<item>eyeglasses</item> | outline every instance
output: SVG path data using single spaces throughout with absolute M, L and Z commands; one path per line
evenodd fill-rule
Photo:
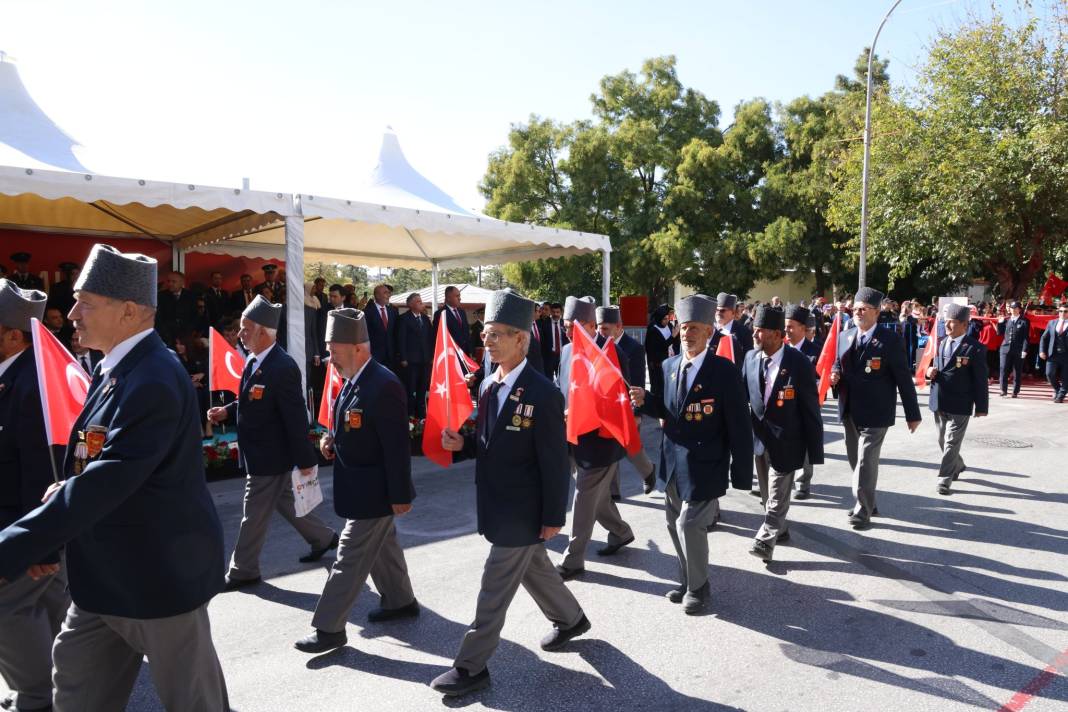
M 513 331 L 502 332 L 494 331 L 485 331 L 481 332 L 481 338 L 486 343 L 497 343 L 502 337 L 509 336 L 514 336 L 518 334 L 518 331 L 513 330 Z

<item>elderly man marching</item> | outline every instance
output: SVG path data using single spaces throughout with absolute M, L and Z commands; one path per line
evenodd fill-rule
M 753 335 L 756 348 L 747 355 L 743 368 L 743 377 L 748 388 L 754 438 L 754 455 L 761 499 L 766 508 L 765 518 L 749 552 L 767 562 L 772 561 L 775 544 L 789 538 L 787 519 L 795 471 L 808 462 L 820 465 L 823 461 L 823 428 L 814 370 L 808 358 L 798 349 L 787 347 L 784 341 L 785 323 L 783 310 L 761 305 L 757 311 L 753 326 Z
M 311 546 L 311 552 L 299 559 L 304 563 L 318 561 L 329 549 L 338 547 L 338 534 L 312 513 L 297 518 L 291 474 L 295 466 L 307 475 L 317 463 L 315 451 L 308 438 L 309 423 L 299 368 L 290 356 L 276 344 L 277 330 L 282 311 L 282 304 L 273 304 L 258 294 L 241 315 L 239 338 L 250 354 L 242 374 L 239 397 L 227 406 L 210 408 L 207 415 L 213 423 L 236 420 L 241 461 L 247 473 L 242 518 L 226 581 L 226 591 L 232 591 L 261 582 L 259 560 L 272 511 L 278 511 Z
M 10 280 L 0 279 L 0 528 L 6 527 L 40 506 L 42 496 L 54 480 L 52 454 L 46 433 L 31 333 L 31 318 L 41 319 L 45 313 L 46 295 L 40 291 L 19 288 Z M 13 693 L 0 704 L 1 709 L 33 710 L 50 708 L 52 700 L 52 646 L 71 600 L 67 592 L 67 576 L 61 565 L 59 551 L 50 551 L 30 567 L 30 574 L 0 585 L 0 674 Z
M 600 524 L 608 531 L 607 544 L 596 551 L 601 556 L 611 556 L 635 539 L 630 527 L 620 516 L 617 506 L 610 496 L 610 488 L 618 470 L 619 463 L 626 455 L 624 448 L 612 436 L 600 436 L 596 429 L 578 436 L 578 442 L 572 448 L 572 455 L 577 468 L 576 491 L 572 514 L 572 530 L 565 557 L 556 569 L 565 580 L 575 577 L 584 571 L 586 548 L 591 538 L 595 522 Z M 563 316 L 565 327 L 571 340 L 562 350 L 559 387 L 564 396 L 565 410 L 569 407 L 569 388 L 574 344 L 573 329 L 583 329 L 592 339 L 596 338 L 596 307 L 592 297 L 577 298 L 569 295 L 565 302 Z
M 971 311 L 966 305 L 950 304 L 945 307 L 945 341 L 939 345 L 934 364 L 927 370 L 926 377 L 931 383 L 929 403 L 938 431 L 938 440 L 942 455 L 938 476 L 937 492 L 942 495 L 948 495 L 952 484 L 966 468 L 959 451 L 971 416 L 982 417 L 988 414 L 988 384 L 987 349 L 974 338 L 966 336 Z
M 813 341 L 808 338 L 808 329 L 810 321 L 814 323 L 815 319 L 807 308 L 799 305 L 790 305 L 785 309 L 786 325 L 786 345 L 802 353 L 809 360 L 814 370 L 820 354 L 820 349 Z M 795 485 L 797 489 L 794 499 L 801 500 L 809 498 L 812 478 L 814 471 L 813 464 L 806 455 L 801 474 L 796 478 Z
M 490 685 L 487 663 L 498 645 L 507 610 L 521 584 L 554 626 L 541 642 L 542 650 L 553 651 L 562 648 L 569 640 L 588 631 L 591 626 L 582 609 L 551 564 L 543 544 L 557 534 L 565 522 L 570 476 L 567 456 L 562 396 L 551 382 L 528 366 L 525 354 L 530 345 L 530 327 L 535 304 L 507 288 L 493 293 L 486 306 L 483 339 L 497 370 L 483 381 L 475 433 L 464 436 L 450 429 L 443 430 L 442 447 L 454 453 L 454 460 L 476 458 L 476 476 L 478 529 L 492 544 L 484 569 L 474 622 L 466 633 L 452 668 L 432 681 L 431 688 L 448 696 L 460 696 Z
M 675 310 L 681 325 L 681 353 L 664 361 L 664 398 L 645 401 L 645 412 L 664 421 L 658 475 L 666 485 L 666 514 L 668 529 L 679 560 L 680 585 L 666 593 L 672 603 L 683 603 L 684 613 L 698 614 L 706 607 L 710 594 L 708 575 L 708 529 L 718 515 L 720 499 L 730 487 L 749 490 L 753 475 L 753 436 L 746 396 L 739 370 L 727 360 L 712 353 L 708 347 L 715 321 L 716 303 L 704 295 L 694 295 L 677 302 Z
M 888 428 L 894 425 L 898 393 L 901 399 L 909 431 L 914 433 L 921 421 L 914 381 L 907 364 L 905 348 L 900 336 L 890 329 L 878 329 L 877 321 L 883 293 L 865 286 L 855 293 L 852 321 L 857 325 L 841 333 L 836 360 L 832 368 L 831 384 L 838 387 L 838 403 L 839 419 L 843 422 L 848 460 L 853 473 L 853 490 L 856 500 L 848 519 L 854 529 L 864 529 L 870 526 L 870 519 L 877 511 L 875 499 L 881 449 Z
M 75 286 L 76 302 L 70 314 L 82 344 L 105 353 L 95 372 L 82 410 L 73 427 L 63 468 L 65 479 L 50 488 L 47 502 L 0 532 L 0 578 L 12 581 L 64 545 L 72 604 L 53 648 L 53 710 L 124 710 L 145 658 L 160 699 L 168 710 L 229 710 L 226 687 L 211 635 L 207 604 L 222 587 L 223 544 L 221 527 L 205 479 L 197 398 L 186 371 L 154 331 L 157 261 L 97 244 Z
M 328 312 L 326 338 L 333 364 L 347 381 L 334 402 L 334 427 L 320 441 L 323 455 L 333 461 L 334 507 L 337 514 L 346 519 L 338 553 L 313 616 L 314 633 L 296 642 L 296 649 L 317 654 L 346 644 L 345 627 L 349 613 L 368 576 L 372 578 L 381 598 L 381 607 L 371 612 L 368 619 L 374 623 L 419 615 L 402 550 L 397 541 L 394 517 L 410 512 L 415 493 L 411 478 L 411 463 L 406 391 L 397 376 L 371 357 L 365 313 L 349 308 Z

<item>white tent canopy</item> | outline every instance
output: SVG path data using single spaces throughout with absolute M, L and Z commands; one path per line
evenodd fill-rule
M 390 298 L 390 304 L 400 307 L 405 306 L 408 296 L 414 293 L 418 294 L 424 303 L 443 303 L 445 289 L 449 286 L 454 286 L 460 291 L 460 304 L 473 305 L 485 305 L 493 293 L 492 290 L 469 284 L 455 284 L 453 285 L 440 285 L 435 293 L 433 287 L 427 287 L 419 290 L 399 293 Z

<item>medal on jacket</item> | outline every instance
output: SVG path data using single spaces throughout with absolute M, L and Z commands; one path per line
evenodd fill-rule
M 85 438 L 85 431 L 78 431 L 78 441 L 75 445 L 74 450 L 74 463 L 73 470 L 75 475 L 79 475 L 83 471 L 88 454 L 88 447 Z
M 265 389 L 264 385 L 253 385 L 249 393 L 251 400 L 258 400 L 262 399 Z
M 870 366 L 869 371 L 877 371 L 881 369 L 881 357 L 874 357 L 870 359 L 869 364 Z
M 782 391 L 780 398 L 783 400 L 793 400 L 795 397 L 795 388 L 791 385 L 786 385 Z
M 703 415 L 710 416 L 714 413 L 714 408 L 715 398 L 705 399 L 701 400 L 700 404 Z
M 346 411 L 346 418 L 344 426 L 344 430 L 347 432 L 353 429 L 360 429 L 362 426 L 362 409 L 354 409 L 356 408 Z

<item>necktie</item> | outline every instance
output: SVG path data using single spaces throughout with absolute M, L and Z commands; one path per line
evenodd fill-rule
M 560 338 L 559 323 L 555 321 L 552 322 L 553 340 L 553 353 L 559 355 L 561 350 L 560 347 Z
M 1066 324 L 1065 320 L 1061 320 L 1058 327 L 1058 332 L 1059 334 L 1063 334 L 1065 330 Z
M 484 427 L 482 435 L 482 440 L 484 445 L 488 445 L 489 439 L 494 430 L 498 414 L 498 404 L 497 395 L 503 382 L 494 380 L 487 388 L 483 397 L 484 399 L 480 407 L 485 412 L 485 416 L 483 420 Z
M 769 368 L 772 360 L 770 357 L 764 356 L 762 359 L 761 371 L 759 381 L 761 396 L 766 405 L 767 399 L 766 395 L 767 389 L 767 377 Z
M 380 306 L 380 310 L 382 323 L 384 328 L 388 328 L 388 320 L 387 311 L 384 306 Z
M 688 372 L 692 365 L 692 362 L 685 362 L 682 367 L 677 390 L 677 410 L 680 414 L 684 406 L 685 399 L 689 389 L 687 385 Z
M 255 369 L 255 364 L 257 360 L 255 356 L 251 356 L 248 361 L 246 368 L 242 376 L 242 381 L 241 386 L 243 391 L 245 385 L 248 383 Z

